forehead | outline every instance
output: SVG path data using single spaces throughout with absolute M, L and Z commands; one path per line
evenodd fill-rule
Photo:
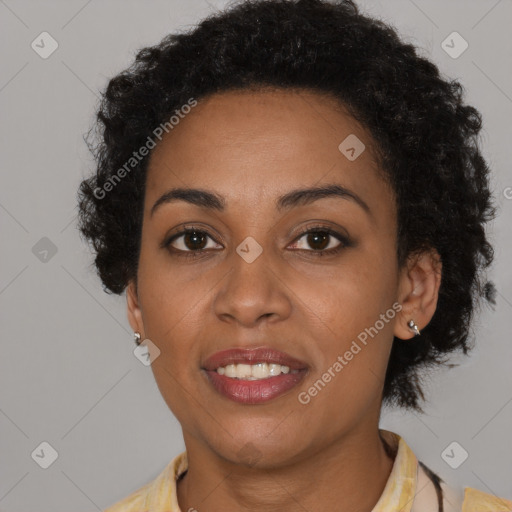
M 373 141 L 368 131 L 348 114 L 341 103 L 328 96 L 307 91 L 277 90 L 260 91 L 232 91 L 215 94 L 202 100 L 171 129 L 153 149 L 148 167 L 146 193 L 150 201 L 170 187 L 201 187 L 215 190 L 228 199 L 226 203 L 264 201 L 298 187 L 337 182 L 346 187 L 356 189 L 359 195 L 370 196 L 383 187 L 373 154 Z

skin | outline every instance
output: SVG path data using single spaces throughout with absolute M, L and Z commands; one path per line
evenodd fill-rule
M 190 469 L 178 483 L 178 500 L 181 510 L 250 511 L 334 510 L 342 502 L 344 511 L 372 510 L 382 493 L 393 465 L 378 434 L 383 383 L 394 335 L 406 341 L 415 336 L 406 323 L 413 318 L 421 331 L 435 313 L 441 276 L 441 264 L 435 251 L 410 259 L 404 268 L 398 268 L 395 245 L 397 229 L 395 197 L 380 176 L 373 156 L 371 135 L 332 98 L 304 91 L 265 90 L 221 93 L 202 100 L 153 150 L 148 167 L 138 279 L 127 287 L 128 318 L 133 329 L 152 341 L 161 352 L 151 365 L 161 394 L 181 425 Z M 264 404 L 250 405 L 235 403 L 216 392 L 200 369 L 205 359 L 214 352 L 233 347 L 272 346 L 308 363 L 310 371 L 302 382 L 287 393 Z M 372 326 L 396 301 L 403 307 L 306 406 L 298 402 L 298 393 L 308 390 L 366 328 Z M 350 189 L 369 205 L 370 215 L 354 201 L 331 196 L 278 212 L 275 199 L 291 190 L 334 183 Z M 151 215 L 151 207 L 165 192 L 174 187 L 204 188 L 225 198 L 225 211 L 215 211 L 180 200 L 163 204 Z M 336 254 L 318 256 L 319 248 L 331 249 L 341 244 L 334 236 L 327 237 L 324 245 L 299 232 L 299 228 L 320 225 L 349 236 L 353 243 Z M 170 235 L 182 231 L 182 223 L 191 223 L 208 234 L 203 244 L 180 237 L 168 248 L 160 246 Z M 353 162 L 346 158 L 337 147 L 351 133 L 365 143 L 366 150 Z M 261 256 L 248 264 L 235 250 L 250 235 L 263 249 Z M 179 250 L 192 252 L 205 248 L 200 258 L 177 257 Z M 237 452 L 245 447 L 257 460 L 247 460 Z

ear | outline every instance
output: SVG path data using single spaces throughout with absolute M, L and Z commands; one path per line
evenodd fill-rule
M 139 303 L 135 280 L 131 280 L 128 285 L 126 289 L 127 309 L 127 314 L 130 325 L 135 332 L 139 332 L 141 335 L 141 340 L 145 339 L 143 322 L 142 318 L 142 314 Z
M 442 267 L 441 258 L 436 250 L 432 249 L 410 257 L 400 274 L 399 283 L 398 301 L 402 306 L 402 310 L 398 313 L 394 331 L 395 336 L 403 340 L 412 338 L 415 334 L 407 324 L 412 318 L 420 331 L 427 326 L 434 314 L 437 306 L 439 288 L 441 283 Z

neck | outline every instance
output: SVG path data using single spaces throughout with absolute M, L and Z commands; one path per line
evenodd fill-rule
M 382 494 L 392 469 L 397 446 L 386 447 L 377 428 L 370 433 L 359 430 L 353 432 L 327 446 L 323 450 L 290 465 L 263 468 L 242 466 L 219 457 L 211 452 L 207 456 L 192 443 L 190 450 L 186 442 L 189 468 L 185 475 L 177 483 L 178 502 L 182 511 L 194 510 L 216 512 L 231 510 L 246 512 L 259 510 L 289 512 L 299 510 L 336 510 L 342 502 L 344 512 L 357 511 L 371 511 Z M 388 443 L 392 440 L 386 437 Z

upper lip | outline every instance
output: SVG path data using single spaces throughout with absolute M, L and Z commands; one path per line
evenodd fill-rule
M 308 365 L 286 353 L 269 347 L 260 347 L 253 349 L 233 348 L 217 352 L 208 357 L 201 368 L 208 370 L 215 370 L 220 367 L 223 367 L 230 364 L 256 364 L 262 362 L 287 366 L 291 369 L 306 369 Z

